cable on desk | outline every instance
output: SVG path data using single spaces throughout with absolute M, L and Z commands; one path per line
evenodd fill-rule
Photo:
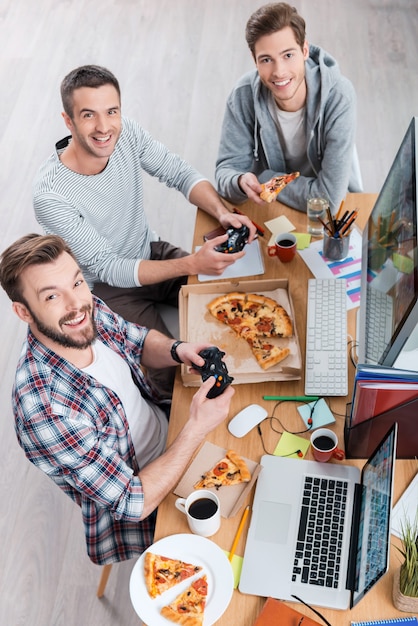
M 290 434 L 297 435 L 304 434 L 311 431 L 314 426 L 313 417 L 316 406 L 320 399 L 320 398 L 312 404 L 310 411 L 310 416 L 307 421 L 308 425 L 306 429 L 299 431 L 292 431 L 288 429 L 284 426 L 279 418 L 274 415 L 275 412 L 279 405 L 282 404 L 282 401 L 278 401 L 274 406 L 272 413 L 272 415 L 267 417 L 257 426 L 257 430 L 259 434 L 263 449 L 266 454 L 273 454 L 268 452 L 265 446 L 263 435 L 261 427 L 261 423 L 267 420 L 271 421 L 270 422 L 270 428 L 276 433 L 282 435 L 284 431 Z M 303 456 L 302 450 L 296 450 L 291 453 L 284 456 L 291 456 L 296 453 L 299 456 Z M 274 426 L 273 420 L 276 420 L 282 429 L 283 430 L 277 430 Z M 306 402 L 304 403 L 310 405 L 312 403 Z

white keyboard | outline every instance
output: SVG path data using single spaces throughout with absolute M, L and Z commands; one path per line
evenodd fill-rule
M 308 285 L 306 347 L 305 386 L 305 395 L 313 396 L 346 396 L 348 392 L 347 347 L 347 332 L 346 279 L 309 279 Z

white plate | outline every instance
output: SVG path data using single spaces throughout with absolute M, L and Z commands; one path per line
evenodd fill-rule
M 181 582 L 154 599 L 150 597 L 146 588 L 144 577 L 144 552 L 135 564 L 130 577 L 130 595 L 133 606 L 140 619 L 150 626 L 168 626 L 171 622 L 160 615 L 161 608 L 171 602 L 190 585 L 192 581 L 206 573 L 208 585 L 208 595 L 205 610 L 204 626 L 210 626 L 218 620 L 229 605 L 232 596 L 234 583 L 232 567 L 225 554 L 215 543 L 208 539 L 194 534 L 178 534 L 165 537 L 152 545 L 147 550 L 170 558 L 179 559 L 192 564 L 201 566 L 202 570 L 195 575 Z

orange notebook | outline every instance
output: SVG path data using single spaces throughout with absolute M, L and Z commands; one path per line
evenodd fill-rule
M 253 626 L 298 626 L 301 618 L 304 617 L 303 622 L 303 626 L 320 626 L 320 623 L 290 607 L 281 601 L 268 597 L 262 609 Z

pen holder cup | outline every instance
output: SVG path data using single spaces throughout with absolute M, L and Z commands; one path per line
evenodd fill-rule
M 323 248 L 323 256 L 327 259 L 333 261 L 341 261 L 348 257 L 350 240 L 351 229 L 350 229 L 342 235 L 334 237 L 333 235 L 329 233 L 327 229 L 324 229 Z

